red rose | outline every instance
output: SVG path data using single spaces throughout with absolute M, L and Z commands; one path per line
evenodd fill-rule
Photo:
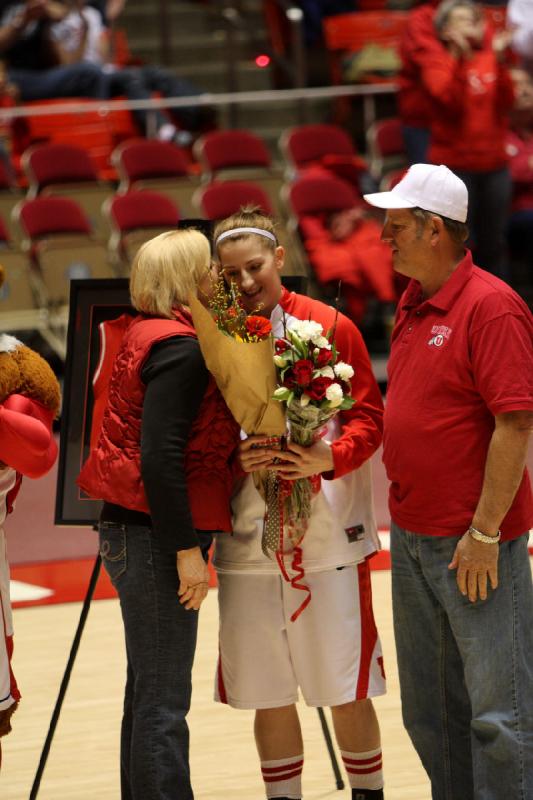
M 234 319 L 237 317 L 238 313 L 237 309 L 233 306 L 231 306 L 226 309 L 226 316 L 230 319 Z
M 301 387 L 306 387 L 311 383 L 314 367 L 312 362 L 307 359 L 300 359 L 294 363 L 292 370 L 296 384 Z
M 319 348 L 319 352 L 314 356 L 316 365 L 320 368 L 325 366 L 329 364 L 332 358 L 332 350 L 325 348 Z
M 294 375 L 292 367 L 285 372 L 283 380 L 283 386 L 289 389 L 293 389 L 297 386 L 297 382 Z
M 275 351 L 277 355 L 281 354 L 288 350 L 289 348 L 289 344 L 286 340 L 282 339 L 276 339 L 275 346 Z
M 325 398 L 327 388 L 334 382 L 331 378 L 324 376 L 319 376 L 312 381 L 310 385 L 306 389 L 306 393 L 312 400 L 321 401 Z
M 246 327 L 247 333 L 251 336 L 257 337 L 259 339 L 264 339 L 272 332 L 272 326 L 269 320 L 260 316 L 249 316 L 246 320 Z

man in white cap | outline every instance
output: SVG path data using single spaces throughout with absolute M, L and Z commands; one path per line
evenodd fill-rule
M 528 307 L 506 283 L 473 265 L 470 252 L 464 249 L 468 198 L 465 184 L 445 166 L 414 164 L 393 190 L 364 196 L 368 203 L 387 210 L 382 237 L 392 248 L 394 269 L 411 279 L 399 303 L 390 354 L 383 457 L 390 481 L 391 541 L 394 622 L 404 722 L 431 781 L 433 800 L 527 800 L 533 797 L 533 590 L 528 551 L 528 531 L 533 523 L 532 491 L 525 465 L 529 430 L 533 419 L 533 325 Z

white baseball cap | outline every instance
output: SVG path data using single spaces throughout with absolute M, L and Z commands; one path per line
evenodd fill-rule
M 363 198 L 371 205 L 385 209 L 419 208 L 461 222 L 465 222 L 467 217 L 468 203 L 468 191 L 463 181 L 444 165 L 414 164 L 409 169 L 405 175 L 394 188 L 389 191 L 367 194 Z

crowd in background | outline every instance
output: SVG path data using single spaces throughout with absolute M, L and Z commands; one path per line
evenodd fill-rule
M 519 263 L 521 271 L 533 269 L 533 45 L 531 0 L 510 0 L 506 29 L 495 31 L 485 16 L 483 6 L 470 0 L 430 0 L 411 7 L 399 52 L 401 60 L 397 105 L 402 124 L 408 163 L 426 162 L 447 165 L 466 182 L 471 200 L 469 216 L 470 246 L 479 265 L 512 284 L 514 280 L 513 264 Z M 124 9 L 125 1 L 89 2 L 82 0 L 3 0 L 0 4 L 0 81 L 4 105 L 48 98 L 80 96 L 101 99 L 124 96 L 131 100 L 147 99 L 155 92 L 168 97 L 195 95 L 201 90 L 169 69 L 151 65 L 117 65 L 110 44 L 110 26 Z M 379 240 L 379 225 L 362 205 L 346 212 L 313 220 L 301 232 L 313 272 L 322 287 L 343 280 L 344 310 L 360 325 L 371 306 L 379 308 L 378 315 L 389 317 L 402 286 L 393 275 L 390 253 Z M 198 133 L 216 124 L 213 111 L 203 108 L 179 109 L 179 113 L 156 112 L 151 129 L 147 111 L 134 111 L 140 132 L 187 146 Z M 355 0 L 328 2 L 302 0 L 307 44 L 316 44 L 324 16 L 358 10 Z
M 533 218 L 533 81 L 526 69 L 527 59 L 515 50 L 512 26 L 496 33 L 485 19 L 482 6 L 468 0 L 445 0 L 441 3 L 425 2 L 411 11 L 401 47 L 402 68 L 399 77 L 398 105 L 410 162 L 444 163 L 456 172 L 467 184 L 471 201 L 469 221 L 472 245 L 479 265 L 509 281 L 509 253 L 522 256 L 532 268 L 533 252 L 528 228 Z

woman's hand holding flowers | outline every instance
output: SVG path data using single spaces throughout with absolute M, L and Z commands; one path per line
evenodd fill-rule
M 280 462 L 271 464 L 268 468 L 273 471 L 277 472 L 280 477 L 287 480 L 301 479 L 333 470 L 334 466 L 332 448 L 321 439 L 314 444 L 308 447 L 301 446 L 293 442 L 289 442 Z
M 252 435 L 239 443 L 237 452 L 241 467 L 243 471 L 248 473 L 265 469 L 270 469 L 276 458 L 280 457 L 280 449 L 268 446 L 268 439 L 260 435 Z

